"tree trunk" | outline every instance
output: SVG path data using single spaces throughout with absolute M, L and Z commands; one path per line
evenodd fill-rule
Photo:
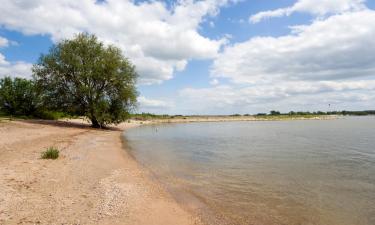
M 92 117 L 91 119 L 93 129 L 94 128 L 101 128 L 101 126 L 95 117 Z

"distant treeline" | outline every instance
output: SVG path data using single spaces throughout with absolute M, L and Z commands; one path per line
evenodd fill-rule
M 179 115 L 173 115 L 163 114 L 161 115 L 149 113 L 146 113 L 142 112 L 144 113 L 131 114 L 130 117 L 131 119 L 140 120 L 158 119 L 171 119 L 181 117 L 185 117 L 187 116 Z
M 362 116 L 375 115 L 375 110 L 353 111 L 330 111 L 326 112 L 320 111 L 313 112 L 305 111 L 291 111 L 287 113 L 280 113 L 282 112 L 272 110 L 268 113 L 246 114 L 239 114 L 225 115 L 228 116 L 236 117 L 243 116 L 254 116 L 258 117 L 267 116 L 300 116 L 304 117 L 319 116 L 329 115 L 358 116 Z M 170 119 L 177 118 L 196 117 L 219 116 L 226 116 L 224 115 L 173 115 L 163 114 L 161 115 L 149 113 L 146 113 L 142 112 L 144 113 L 133 114 L 132 113 L 130 117 L 133 119 L 139 120 L 158 119 Z
M 320 111 L 311 112 L 307 111 L 300 111 L 294 112 L 296 111 L 291 111 L 287 113 L 281 113 L 278 111 L 276 111 L 272 110 L 269 114 L 263 113 L 259 113 L 255 115 L 258 116 L 264 116 L 269 115 L 274 116 L 281 115 L 298 116 L 302 116 L 321 115 L 347 115 L 360 116 L 375 115 L 375 110 L 353 111 L 345 111 L 347 110 L 339 111 L 326 111 L 328 112 Z

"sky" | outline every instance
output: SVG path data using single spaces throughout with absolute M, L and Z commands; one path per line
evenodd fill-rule
M 258 113 L 276 110 L 283 112 L 296 111 L 364 110 L 375 109 L 375 0 L 198 0 L 137 1 L 133 0 L 55 0 L 0 0 L 0 78 L 5 76 L 31 78 L 31 68 L 42 54 L 46 54 L 52 45 L 64 39 L 68 39 L 81 32 L 95 34 L 103 43 L 117 45 L 135 66 L 139 75 L 137 87 L 139 91 L 137 111 L 161 114 L 208 114 L 212 115 Z

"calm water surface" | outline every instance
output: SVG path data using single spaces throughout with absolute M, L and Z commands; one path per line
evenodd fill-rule
M 163 182 L 172 188 L 176 196 L 192 195 L 213 212 L 217 217 L 234 224 L 337 225 L 375 225 L 375 117 L 347 117 L 343 119 L 324 121 L 289 121 L 201 123 L 173 124 L 153 126 L 144 126 L 127 131 L 125 136 L 131 149 L 131 153 Z

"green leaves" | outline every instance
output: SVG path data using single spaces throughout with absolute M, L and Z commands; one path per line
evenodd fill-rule
M 35 87 L 34 82 L 26 79 L 18 78 L 13 79 L 9 77 L 4 77 L 6 78 L 0 79 L 0 110 L 6 114 L 11 115 L 33 115 L 37 110 L 41 103 L 40 99 Z
M 42 91 L 44 104 L 48 109 L 62 111 L 73 115 L 86 116 L 90 119 L 95 127 L 102 127 L 108 124 L 121 122 L 125 120 L 130 111 L 135 107 L 136 103 L 137 92 L 135 87 L 137 75 L 135 68 L 128 60 L 122 56 L 120 49 L 114 46 L 106 46 L 102 43 L 93 35 L 81 33 L 71 40 L 65 40 L 52 47 L 47 55 L 42 55 L 37 63 L 33 68 L 34 78 L 38 86 Z

